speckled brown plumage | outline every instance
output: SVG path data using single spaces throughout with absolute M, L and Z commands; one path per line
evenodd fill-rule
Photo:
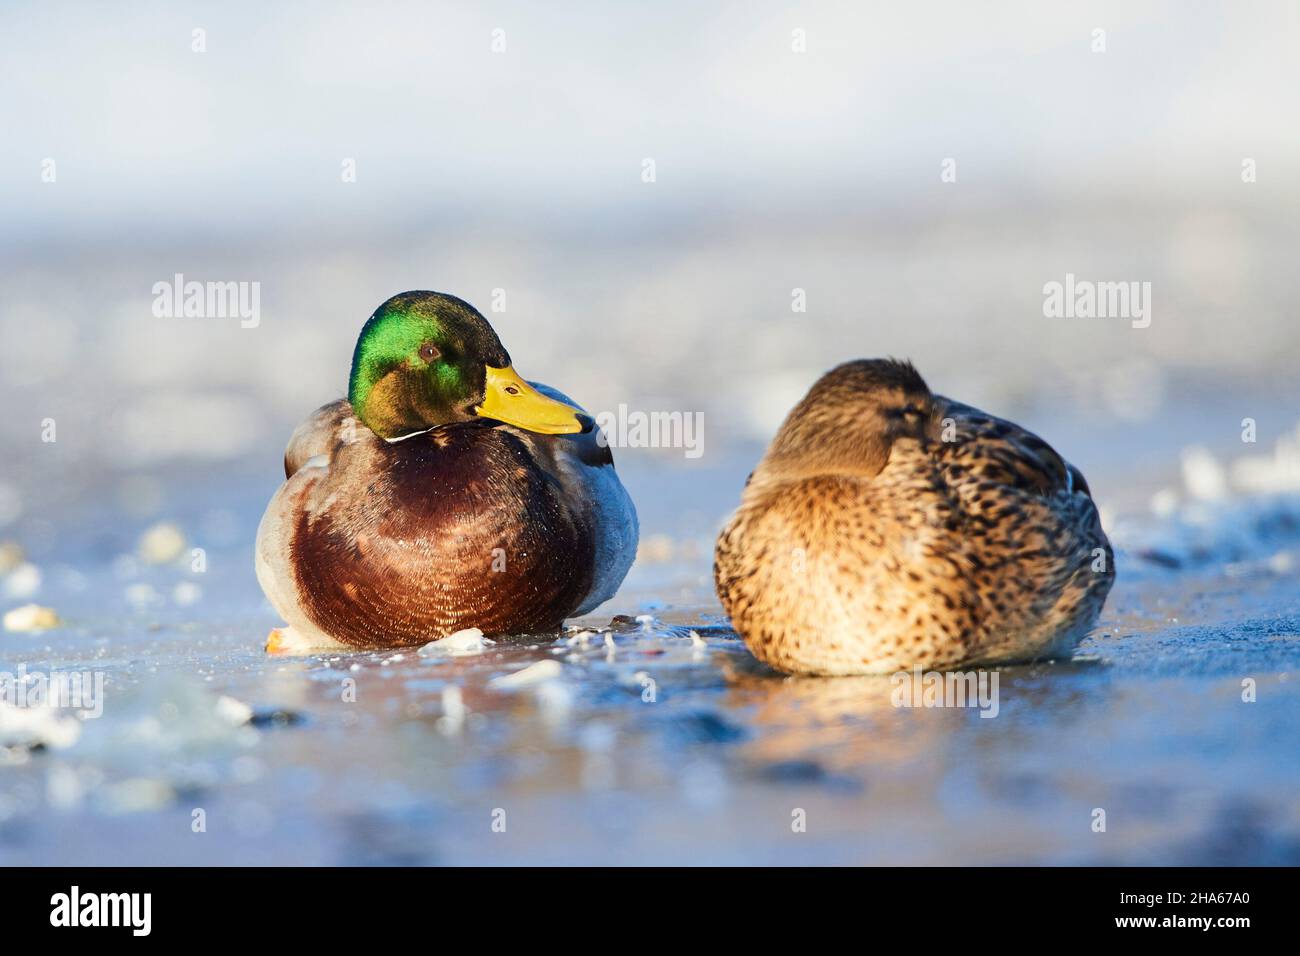
M 796 673 L 843 674 L 960 666 L 1044 658 L 1067 652 L 1093 626 L 1113 580 L 1113 556 L 1083 476 L 1040 439 L 1018 426 L 932 393 L 907 363 L 877 360 L 847 363 L 824 376 L 792 411 L 747 485 L 739 509 L 718 538 L 714 563 L 717 591 L 736 629 L 756 656 L 778 669 Z

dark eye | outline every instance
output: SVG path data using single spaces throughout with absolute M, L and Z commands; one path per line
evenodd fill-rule
M 431 362 L 440 357 L 441 353 L 437 346 L 430 342 L 427 342 L 420 346 L 419 353 L 420 357 L 426 362 Z
M 504 388 L 505 393 L 512 395 L 520 394 L 518 388 L 512 385 L 509 385 Z

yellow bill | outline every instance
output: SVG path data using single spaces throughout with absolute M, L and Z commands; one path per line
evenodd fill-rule
M 486 397 L 476 412 L 477 416 L 498 420 L 532 432 L 544 434 L 564 434 L 581 432 L 582 425 L 578 418 L 579 411 L 571 406 L 547 397 L 525 382 L 512 367 L 496 368 L 488 366 L 486 370 Z

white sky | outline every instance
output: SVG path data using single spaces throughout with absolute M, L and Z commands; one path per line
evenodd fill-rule
M 1237 189 L 1241 158 L 1256 157 L 1260 178 L 1290 203 L 1296 194 L 1300 30 L 1296 3 L 774 3 L 617 5 L 598 3 L 419 3 L 367 4 L 5 4 L 0 10 L 1 238 L 116 234 L 122 228 L 235 230 L 290 224 L 343 228 L 354 222 L 467 214 L 485 218 L 672 216 L 699 209 L 840 209 L 932 200 L 941 159 L 955 157 L 961 179 L 989 195 L 1079 199 L 1100 193 L 1146 197 Z M 643 157 L 655 158 L 659 180 L 651 202 L 639 178 Z M 357 159 L 358 183 L 344 191 L 339 172 L 344 157 Z M 57 161 L 58 189 L 39 181 L 44 158 Z M 190 51 L 194 27 L 206 29 L 207 53 Z M 807 54 L 790 52 L 794 29 L 807 31 Z M 1106 53 L 1091 53 L 1093 28 L 1106 29 Z M 491 53 L 492 30 L 505 30 L 506 52 Z

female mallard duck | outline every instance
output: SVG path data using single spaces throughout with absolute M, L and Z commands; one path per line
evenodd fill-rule
M 590 418 L 559 392 L 520 379 L 493 328 L 472 306 L 452 296 L 410 291 L 385 301 L 363 327 L 354 352 L 348 397 L 320 408 L 293 432 L 285 456 L 286 481 L 272 499 L 257 531 L 256 568 L 260 584 L 293 636 L 273 631 L 270 649 L 285 639 L 304 647 L 344 644 L 365 649 L 419 645 L 473 626 L 490 635 L 554 630 L 570 615 L 586 613 L 614 594 L 635 558 L 638 530 L 635 508 L 615 472 L 611 452 Z
M 1026 661 L 1066 653 L 1093 626 L 1113 581 L 1112 553 L 1084 478 L 1041 439 L 1014 424 L 932 393 L 909 362 L 862 360 L 841 365 L 821 378 L 789 415 L 744 490 L 740 507 L 717 540 L 714 574 L 719 595 L 735 627 L 757 658 L 782 671 L 834 675 Z

